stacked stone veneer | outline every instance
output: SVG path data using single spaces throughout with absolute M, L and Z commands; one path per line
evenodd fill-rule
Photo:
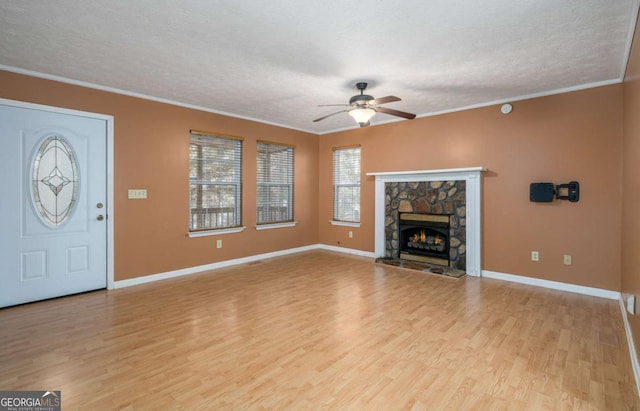
M 466 270 L 466 208 L 465 204 L 466 192 L 466 181 L 438 181 L 436 182 L 393 182 L 385 184 L 385 217 L 386 257 L 399 258 L 398 232 L 399 228 L 399 213 L 450 214 L 450 267 Z

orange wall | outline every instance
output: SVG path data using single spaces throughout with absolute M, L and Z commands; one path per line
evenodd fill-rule
M 121 95 L 0 71 L 0 97 L 5 98 L 111 115 L 115 117 L 114 148 L 115 167 L 114 177 L 115 205 L 115 279 L 120 280 L 197 266 L 225 260 L 317 243 L 318 194 L 317 189 L 318 174 L 317 135 Z M 242 233 L 188 239 L 189 129 L 209 131 L 244 137 L 243 156 L 244 165 L 243 206 L 243 224 L 248 228 Z M 256 142 L 260 139 L 296 145 L 295 154 L 295 218 L 298 224 L 295 228 L 255 231 L 256 212 L 255 201 L 256 194 L 255 161 Z M 148 200 L 127 200 L 127 190 L 131 188 L 147 188 Z M 223 248 L 216 249 L 215 244 L 218 239 L 223 239 Z
M 481 166 L 490 169 L 483 176 L 482 205 L 482 269 L 612 290 L 620 290 L 620 251 L 622 123 L 622 85 L 615 85 L 516 102 L 511 115 L 502 115 L 496 106 L 324 135 L 319 139 L 319 238 L 321 243 L 369 251 L 374 251 L 374 178 L 365 176 L 367 172 L 402 171 Z M 328 223 L 332 216 L 332 147 L 362 144 L 361 228 L 337 227 Z M 529 183 L 545 181 L 561 184 L 573 180 L 580 181 L 580 202 L 556 201 L 549 204 L 529 202 Z M 530 262 L 531 250 L 540 251 L 540 262 Z M 572 255 L 573 265 L 563 266 L 563 253 Z M 354 231 L 354 238 L 348 239 L 349 230 Z
M 363 176 L 367 172 L 486 166 L 489 170 L 483 176 L 483 269 L 614 290 L 620 290 L 621 181 L 622 131 L 622 85 L 608 86 L 514 103 L 514 111 L 508 116 L 501 115 L 497 106 L 318 136 L 297 131 L 41 79 L 0 71 L 0 97 L 113 115 L 115 119 L 115 279 L 120 280 L 317 243 L 336 245 L 367 251 L 374 251 L 374 178 Z M 188 129 L 206 130 L 244 137 L 245 182 L 243 220 L 248 229 L 242 233 L 191 239 L 186 237 L 188 205 Z M 296 228 L 255 231 L 255 141 L 261 139 L 296 144 Z M 362 144 L 362 223 L 360 228 L 330 226 L 332 212 L 332 147 Z M 557 201 L 551 204 L 535 204 L 528 201 L 529 183 L 537 181 L 565 182 L 578 179 L 582 189 L 580 203 Z M 127 200 L 126 193 L 128 188 L 148 188 L 149 200 Z M 562 265 L 562 254 L 572 254 L 573 266 Z M 530 262 L 531 250 L 540 251 L 540 262 Z M 223 239 L 223 249 L 215 249 L 215 240 Z M 348 238 L 348 231 L 354 231 L 354 238 Z
M 623 187 L 622 220 L 622 288 L 623 296 L 633 294 L 640 299 L 640 216 L 638 212 L 640 201 L 640 114 L 640 62 L 640 33 L 636 27 L 635 35 L 624 82 L 624 134 L 623 157 Z M 636 352 L 640 351 L 640 315 L 627 315 L 636 347 Z M 636 302 L 636 310 L 640 310 L 640 302 Z

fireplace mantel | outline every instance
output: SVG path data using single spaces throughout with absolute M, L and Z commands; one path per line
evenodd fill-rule
M 470 167 L 466 168 L 440 169 L 412 171 L 383 172 L 370 172 L 365 174 L 369 176 L 379 176 L 383 177 L 386 176 L 390 177 L 397 176 L 411 176 L 422 175 L 445 174 L 448 176 L 460 174 L 461 175 L 465 175 L 471 172 L 482 172 L 488 170 L 484 167 Z M 408 181 L 418 181 L 414 179 L 408 180 L 399 180 L 391 179 L 386 181 L 394 182 L 397 181 L 401 182 Z M 435 179 L 419 180 L 422 181 L 439 181 L 439 177 Z M 462 180 L 465 178 L 457 178 L 456 180 Z M 451 178 L 447 178 L 447 180 L 452 180 Z
M 411 171 L 381 172 L 370 172 L 365 175 L 375 176 L 375 255 L 379 257 L 385 257 L 385 182 L 415 182 L 438 181 L 466 181 L 466 195 L 465 199 L 467 215 L 466 220 L 467 251 L 466 274 L 473 276 L 480 276 L 481 272 L 481 183 L 481 172 L 488 170 L 483 167 L 470 167 L 466 168 L 442 169 Z

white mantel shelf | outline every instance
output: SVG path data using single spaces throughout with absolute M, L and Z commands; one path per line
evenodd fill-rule
M 484 167 L 469 167 L 465 168 L 439 169 L 430 170 L 408 171 L 386 172 L 369 172 L 365 175 L 372 176 L 398 176 L 422 174 L 453 174 L 473 172 L 480 172 L 488 170 Z
M 481 177 L 481 172 L 488 170 L 484 167 L 470 167 L 466 168 L 439 169 L 429 170 L 386 172 L 370 172 L 365 175 L 375 177 L 375 256 L 384 257 L 386 252 L 385 229 L 385 184 L 389 182 L 415 182 L 438 181 L 455 181 L 462 180 L 466 181 L 466 246 L 467 250 L 466 269 L 467 275 L 476 276 L 481 276 Z

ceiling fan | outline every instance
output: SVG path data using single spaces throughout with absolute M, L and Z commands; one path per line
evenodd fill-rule
M 365 82 L 358 82 L 355 87 L 360 90 L 360 94 L 351 97 L 348 104 L 341 104 L 319 105 L 319 107 L 326 106 L 344 106 L 349 108 L 312 120 L 314 123 L 340 113 L 347 112 L 352 116 L 361 127 L 365 127 L 370 125 L 370 119 L 378 112 L 408 119 L 414 119 L 417 115 L 401 111 L 386 108 L 378 105 L 402 100 L 394 96 L 388 96 L 376 99 L 370 95 L 365 95 L 364 92 L 368 84 Z

